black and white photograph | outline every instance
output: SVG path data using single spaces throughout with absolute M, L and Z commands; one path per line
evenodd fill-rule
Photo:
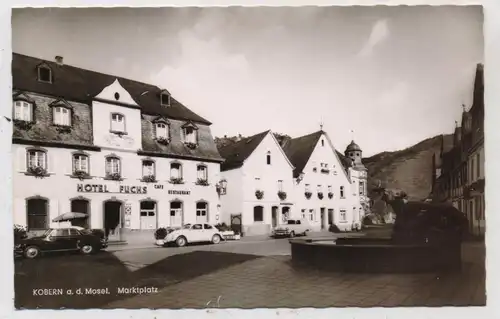
M 13 256 L 15 309 L 148 309 L 284 308 L 459 307 L 486 306 L 486 229 L 484 112 L 484 15 L 482 6 L 377 6 L 85 8 L 18 8 L 12 10 L 11 110 L 2 120 L 3 129 L 11 133 L 12 186 Z

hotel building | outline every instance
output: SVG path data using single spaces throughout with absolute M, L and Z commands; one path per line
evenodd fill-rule
M 153 229 L 164 226 L 179 226 L 186 223 L 203 222 L 216 223 L 219 217 L 220 163 L 224 160 L 220 157 L 211 133 L 209 121 L 196 114 L 174 98 L 166 89 L 112 75 L 104 74 L 64 64 L 62 57 L 56 57 L 56 61 L 47 61 L 14 53 L 12 63 L 13 85 L 13 153 L 14 223 L 26 226 L 33 231 L 55 226 L 54 217 L 67 212 L 82 212 L 88 217 L 73 221 L 86 227 L 110 229 L 110 239 L 120 239 L 124 229 Z

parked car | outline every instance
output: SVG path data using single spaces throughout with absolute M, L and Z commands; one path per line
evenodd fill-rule
M 182 228 L 174 230 L 168 233 L 164 240 L 165 244 L 171 243 L 175 243 L 177 246 L 182 247 L 189 243 L 202 242 L 210 242 L 216 244 L 220 243 L 224 238 L 224 237 L 218 229 L 212 225 L 206 224 L 196 223 L 198 224 L 185 224 Z
M 305 236 L 310 229 L 309 222 L 305 219 L 288 219 L 286 225 L 280 225 L 274 228 L 272 232 L 272 237 L 294 237 L 300 235 Z
M 15 243 L 15 253 L 19 254 L 31 259 L 38 257 L 43 253 L 67 251 L 79 251 L 84 254 L 89 255 L 107 247 L 107 241 L 89 230 L 73 226 L 72 227 L 60 228 L 52 228 L 48 229 L 40 236 L 30 237 L 18 240 Z

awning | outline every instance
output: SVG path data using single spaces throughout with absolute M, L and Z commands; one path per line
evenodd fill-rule
M 58 216 L 51 221 L 56 222 L 61 222 L 68 221 L 81 218 L 85 218 L 89 216 L 88 215 L 84 213 L 76 212 L 68 212 Z

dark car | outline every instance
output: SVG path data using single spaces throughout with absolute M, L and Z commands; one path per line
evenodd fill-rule
M 42 235 L 29 238 L 20 239 L 15 242 L 15 253 L 31 259 L 37 257 L 43 253 L 51 252 L 74 251 L 79 251 L 84 254 L 89 255 L 107 247 L 107 241 L 103 238 L 92 231 L 75 227 L 69 227 L 67 228 L 58 228 L 46 230 Z

